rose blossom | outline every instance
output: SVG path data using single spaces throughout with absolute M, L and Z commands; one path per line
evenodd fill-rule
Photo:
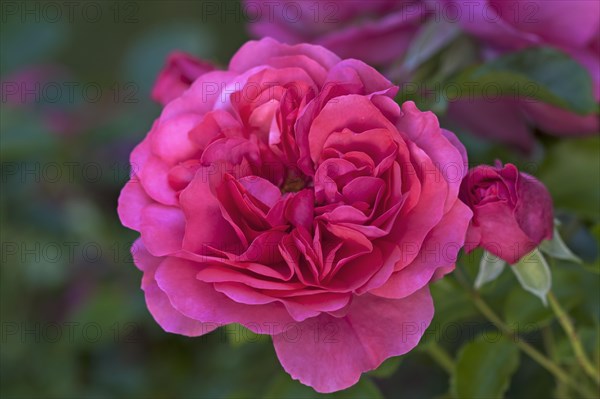
M 216 68 L 210 63 L 197 59 L 193 56 L 184 52 L 178 51 L 174 51 L 168 56 L 166 64 L 159 74 L 156 81 L 151 94 L 153 99 L 163 105 L 165 105 L 173 99 L 179 97 L 191 84 L 196 78 L 203 74 L 211 71 Z
M 460 198 L 473 210 L 473 218 L 468 230 L 465 248 L 469 252 L 480 246 L 511 264 L 515 263 L 522 257 L 538 246 L 542 240 L 551 239 L 553 234 L 553 210 L 551 196 L 543 184 L 530 175 L 521 172 L 512 164 L 502 165 L 499 161 L 495 167 L 484 165 L 473 168 L 463 180 L 460 191 Z
M 256 14 L 256 18 L 250 18 L 249 30 L 256 37 L 271 37 L 290 44 L 309 42 L 324 46 L 343 58 L 356 58 L 373 65 L 389 66 L 393 62 L 401 58 L 409 46 L 410 42 L 419 30 L 428 13 L 423 2 L 416 0 L 335 0 L 323 2 L 286 0 L 279 2 L 264 0 L 245 0 L 244 4 L 248 13 Z
M 135 174 L 120 194 L 118 210 L 122 223 L 142 234 L 134 246 L 136 264 L 144 273 L 142 284 L 149 310 L 166 331 L 195 337 L 227 323 L 240 323 L 256 333 L 271 335 L 280 362 L 290 375 L 320 392 L 332 392 L 355 384 L 363 372 L 378 367 L 386 358 L 406 353 L 417 344 L 434 314 L 428 283 L 453 269 L 458 250 L 462 247 L 472 212 L 457 197 L 466 169 L 466 151 L 453 134 L 440 128 L 433 113 L 419 111 L 411 101 L 400 107 L 392 100 L 398 89 L 375 70 L 358 60 L 342 60 L 323 47 L 304 44 L 290 46 L 268 39 L 246 43 L 233 57 L 227 69 L 202 74 L 181 96 L 168 103 L 144 140 L 131 152 L 131 163 Z
M 484 58 L 489 59 L 501 54 L 536 46 L 550 46 L 569 54 L 586 69 L 592 78 L 595 99 L 600 102 L 600 18 L 600 2 L 584 0 L 543 1 L 519 0 L 507 1 L 489 0 L 476 2 L 459 0 L 446 0 L 457 7 L 461 26 L 469 33 L 478 38 L 483 47 Z M 450 102 L 448 111 L 451 118 L 477 134 L 500 140 L 528 151 L 532 148 L 533 140 L 529 125 L 533 125 L 548 133 L 558 135 L 578 135 L 599 133 L 600 120 L 597 114 L 581 115 L 538 101 L 516 99 L 507 97 L 493 102 L 473 99 Z

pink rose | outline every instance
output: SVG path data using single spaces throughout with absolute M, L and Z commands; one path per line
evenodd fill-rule
M 192 82 L 201 75 L 216 69 L 211 63 L 200 60 L 189 54 L 179 51 L 174 51 L 168 56 L 166 64 L 161 71 L 158 76 L 152 91 L 151 95 L 153 99 L 163 105 L 165 105 L 173 99 L 179 97 L 184 91 L 188 89 Z
M 359 1 L 334 0 L 325 2 L 284 0 L 280 2 L 265 0 L 245 0 L 244 6 L 248 14 L 252 14 L 249 30 L 256 37 L 272 37 L 286 43 L 292 44 L 306 42 L 318 44 L 328 48 L 343 58 L 356 58 L 373 65 L 387 66 L 402 57 L 423 22 L 426 11 L 425 7 L 419 0 L 381 0 Z
M 465 249 L 469 252 L 476 248 L 480 247 L 512 264 L 537 247 L 543 240 L 553 238 L 553 210 L 551 197 L 544 185 L 533 177 L 518 170 L 514 165 L 497 163 L 495 167 L 484 165 L 473 168 L 463 180 L 460 191 L 460 198 L 473 210 L 473 218 L 467 234 Z
M 483 52 L 489 58 L 504 53 L 534 46 L 551 46 L 567 53 L 588 70 L 593 82 L 593 89 L 596 100 L 600 102 L 600 53 L 598 43 L 600 32 L 600 2 L 584 0 L 533 1 L 529 0 L 496 1 L 492 0 L 483 1 L 447 0 L 458 8 L 461 26 L 468 32 L 478 38 L 484 47 Z M 597 114 L 581 115 L 547 104 L 535 101 L 519 101 L 508 97 L 497 102 L 463 100 L 450 103 L 449 113 L 452 118 L 477 134 L 495 138 L 528 150 L 532 148 L 533 140 L 529 125 L 533 124 L 547 133 L 558 135 L 580 135 L 597 133 L 600 128 L 600 120 Z
M 433 113 L 419 111 L 412 102 L 400 107 L 392 100 L 398 89 L 375 70 L 358 60 L 342 60 L 321 46 L 303 44 L 291 46 L 268 39 L 248 42 L 233 56 L 228 69 L 202 74 L 187 91 L 167 104 L 145 139 L 131 152 L 131 163 L 136 175 L 123 187 L 117 210 L 124 225 L 142 233 L 134 247 L 136 264 L 144 273 L 142 284 L 150 312 L 166 331 L 195 337 L 227 323 L 239 323 L 259 334 L 271 334 L 278 357 L 288 374 L 322 393 L 345 389 L 357 382 L 362 372 L 378 367 L 386 358 L 407 353 L 417 344 L 434 314 L 427 283 L 452 270 L 458 250 L 462 247 L 472 212 L 458 198 L 459 185 L 466 172 L 466 155 L 463 147 L 453 134 L 440 128 Z

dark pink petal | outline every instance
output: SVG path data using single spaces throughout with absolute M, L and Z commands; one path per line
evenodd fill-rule
M 166 64 L 163 68 L 158 76 L 152 91 L 152 98 L 163 105 L 165 105 L 175 98 L 180 96 L 186 90 L 190 87 L 194 80 L 203 74 L 213 70 L 215 66 L 210 63 L 200 60 L 189 54 L 179 51 L 175 51 L 168 56 Z
M 328 71 L 326 67 L 322 65 L 317 61 L 311 58 L 309 55 L 298 54 L 294 55 L 277 56 L 269 59 L 267 65 L 268 65 L 277 69 L 283 69 L 291 67 L 300 67 L 309 75 L 312 80 L 320 86 L 324 84 Z M 297 82 L 296 85 L 300 82 Z
M 216 291 L 212 284 L 201 282 L 196 277 L 197 273 L 202 269 L 202 265 L 191 261 L 170 257 L 164 259 L 156 271 L 156 280 L 159 288 L 165 292 L 174 308 L 189 318 L 207 323 L 215 323 L 220 325 L 232 323 L 240 323 L 258 334 L 276 334 L 282 332 L 285 326 L 293 321 L 284 306 L 278 302 L 261 305 L 245 305 L 233 301 L 223 294 Z
M 129 180 L 123 188 L 119 196 L 117 210 L 122 224 L 127 227 L 140 232 L 141 215 L 144 207 L 152 203 L 152 201 L 144 191 L 138 179 L 135 176 Z
M 191 114 L 185 114 L 169 119 L 166 123 L 161 121 L 152 131 L 149 136 L 151 140 L 152 153 L 159 157 L 170 165 L 179 162 L 189 159 L 194 155 L 198 153 L 200 149 L 190 140 L 189 133 L 199 122 L 203 118 L 199 115 Z
M 453 135 L 447 131 L 444 132 L 440 129 L 437 117 L 431 112 L 421 112 L 411 100 L 402 105 L 402 115 L 397 125 L 399 131 L 404 134 L 426 152 L 431 159 L 434 167 L 440 171 L 441 176 L 445 179 L 448 184 L 448 194 L 445 205 L 445 211 L 448 211 L 453 205 L 458 193 L 463 178 L 467 173 L 465 153 L 464 149 L 461 145 L 457 147 L 455 138 L 447 138 Z
M 165 205 L 176 205 L 177 203 L 175 192 L 169 184 L 168 177 L 170 166 L 164 161 L 152 154 L 150 148 L 150 140 L 147 136 L 132 152 L 130 159 L 132 171 L 136 176 L 147 194 L 154 200 Z
M 281 197 L 281 193 L 280 189 L 267 180 L 257 176 L 249 176 L 238 179 L 239 183 L 255 198 L 271 208 Z
M 427 285 L 436 272 L 441 268 L 451 268 L 456 261 L 459 250 L 463 247 L 468 226 L 472 216 L 471 210 L 461 201 L 456 201 L 453 207 L 427 236 L 420 249 L 419 254 L 411 263 L 392 274 L 388 281 L 380 287 L 370 291 L 372 294 L 388 298 L 403 298 Z
M 258 41 L 250 41 L 241 47 L 232 58 L 229 65 L 229 71 L 244 72 L 254 67 L 268 64 L 270 59 L 292 55 L 305 55 L 315 60 L 324 67 L 328 69 L 336 64 L 341 60 L 336 55 L 322 47 L 306 44 L 291 45 L 280 43 L 270 38 L 265 38 Z
M 150 204 L 143 209 L 140 226 L 141 237 L 144 245 L 151 254 L 155 256 L 166 256 L 177 252 L 182 249 L 183 234 L 185 227 L 185 222 L 183 213 L 179 208 L 166 206 L 158 204 Z
M 488 1 L 502 18 L 521 32 L 535 34 L 546 42 L 558 45 L 581 47 L 586 45 L 598 32 L 600 25 L 599 19 L 600 11 L 600 2 L 583 0 L 558 1 L 530 0 L 519 0 L 511 2 L 499 0 Z M 516 14 L 517 9 L 522 12 Z M 569 34 L 565 35 L 566 30 Z
M 223 217 L 220 205 L 211 190 L 209 181 L 212 171 L 207 168 L 201 168 L 197 173 L 196 177 L 180 195 L 181 208 L 186 217 L 185 232 L 182 248 L 189 251 L 202 254 L 206 252 L 209 247 L 221 249 L 241 246 L 234 230 L 228 221 Z
M 533 147 L 534 142 L 533 137 L 522 114 L 522 109 L 519 102 L 512 99 L 499 99 L 498 101 L 490 102 L 483 99 L 464 99 L 450 102 L 448 108 L 448 115 L 450 119 L 460 126 L 462 126 L 472 133 L 479 136 L 515 146 L 526 152 L 530 151 Z
M 544 132 L 560 136 L 576 136 L 594 134 L 600 131 L 600 118 L 597 114 L 581 115 L 547 104 L 539 102 L 529 102 L 524 104 L 524 111 L 528 117 L 532 119 L 536 125 Z
M 302 227 L 308 231 L 311 231 L 314 218 L 314 192 L 311 190 L 303 190 L 294 194 L 288 203 L 285 212 L 285 216 L 295 227 Z
M 392 98 L 396 95 L 398 88 L 381 74 L 377 73 L 374 68 L 356 59 L 344 59 L 330 70 L 325 84 L 339 84 L 344 81 L 344 86 L 348 86 L 353 83 L 357 89 L 353 94 L 361 94 L 366 95 L 376 93 L 383 93 Z
M 213 71 L 202 75 L 193 83 L 191 87 L 180 96 L 168 103 L 163 110 L 160 119 L 164 121 L 179 115 L 188 114 L 195 114 L 200 116 L 214 109 L 225 105 L 228 96 L 224 91 L 227 86 L 238 74 L 227 71 Z
M 401 267 L 409 263 L 419 254 L 419 250 L 426 236 L 441 220 L 444 215 L 444 209 L 448 198 L 448 186 L 444 178 L 428 156 L 414 144 L 410 141 L 409 146 L 412 156 L 411 163 L 418 169 L 412 172 L 417 174 L 420 185 L 413 185 L 403 208 L 400 218 L 401 222 L 394 225 L 390 233 L 388 240 L 399 244 L 405 255 L 396 267 Z M 410 209 L 405 213 L 404 208 Z
M 543 240 L 548 240 L 552 238 L 554 226 L 553 208 L 551 195 L 543 184 L 531 176 L 521 172 L 518 179 L 517 190 L 519 197 L 519 201 L 515 209 L 515 217 L 521 228 L 528 236 L 532 241 L 538 244 Z
M 472 222 L 477 225 L 481 238 L 480 246 L 489 252 L 505 260 L 511 264 L 516 263 L 520 258 L 533 250 L 539 244 L 532 241 L 528 236 L 521 228 L 515 218 L 513 209 L 503 203 L 490 203 L 476 208 L 476 218 Z
M 137 240 L 132 247 L 132 251 L 136 265 L 144 272 L 142 280 L 142 288 L 145 294 L 146 304 L 150 312 L 156 321 L 165 331 L 192 337 L 199 336 L 213 331 L 218 325 L 213 324 L 204 324 L 196 320 L 186 317 L 175 309 L 171 304 L 167 296 L 158 286 L 155 279 L 155 271 L 164 258 L 152 256 L 145 248 L 141 240 Z
M 391 131 L 386 129 L 374 129 L 363 132 L 359 134 L 353 132 L 348 129 L 342 131 L 333 133 L 328 136 L 323 146 L 323 152 L 332 149 L 342 154 L 351 153 L 356 156 L 356 153 L 362 152 L 371 157 L 376 168 L 374 174 L 378 176 L 390 167 L 392 163 L 396 158 L 398 152 L 397 137 L 394 137 L 395 131 Z
M 330 49 L 343 58 L 357 58 L 374 65 L 388 64 L 401 57 L 408 48 L 411 40 L 415 35 L 422 21 L 422 17 L 416 12 L 408 12 L 404 8 L 399 12 L 385 17 L 368 24 L 363 24 L 359 26 L 352 26 L 344 30 L 340 30 L 316 42 Z M 415 11 L 424 12 L 425 7 L 414 6 Z
M 345 128 L 358 133 L 373 129 L 380 128 L 394 132 L 395 128 L 388 119 L 383 116 L 377 107 L 375 107 L 369 99 L 363 96 L 355 95 L 345 95 L 347 96 L 338 97 L 328 103 L 314 120 L 311 126 L 308 134 L 310 153 L 313 162 L 317 162 L 320 158 L 320 154 L 327 139 L 332 133 L 341 131 Z M 347 114 L 348 109 L 354 110 L 351 114 Z M 345 113 L 346 115 L 343 119 L 338 116 Z
M 384 299 L 367 294 L 355 298 L 344 317 L 338 318 L 324 314 L 297 324 L 290 325 L 281 333 L 273 337 L 274 346 L 282 366 L 292 377 L 322 393 L 328 393 L 348 388 L 357 382 L 363 372 L 377 368 L 385 359 L 406 353 L 416 346 L 433 316 L 433 304 L 428 289 L 424 288 L 410 296 L 399 300 Z
M 220 110 L 216 110 L 206 113 L 201 121 L 189 131 L 189 137 L 199 149 L 203 150 L 214 140 L 221 137 L 229 137 L 242 136 L 242 127 L 239 121 L 233 117 L 230 113 Z
M 491 1 L 483 1 L 471 2 L 468 0 L 449 0 L 448 3 L 452 3 L 457 9 L 457 14 L 460 18 L 459 22 L 462 27 L 468 32 L 488 43 L 492 43 L 496 46 L 504 48 L 517 49 L 532 45 L 539 44 L 541 40 L 538 35 L 521 30 L 512 24 L 517 19 L 526 17 L 521 15 L 526 13 L 521 12 L 515 15 L 515 13 L 505 14 L 496 6 L 491 6 Z M 507 6 L 511 4 L 520 10 L 522 6 L 518 2 L 507 2 Z M 531 15 L 527 14 L 529 22 L 532 20 Z

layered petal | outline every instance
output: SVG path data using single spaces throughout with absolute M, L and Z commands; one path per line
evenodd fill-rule
M 322 393 L 328 393 L 344 389 L 356 383 L 362 373 L 376 368 L 387 358 L 404 354 L 416 346 L 431 321 L 433 314 L 433 303 L 428 289 L 424 288 L 408 297 L 396 300 L 380 298 L 367 294 L 355 298 L 345 316 L 339 318 L 325 314 L 296 324 L 291 324 L 281 333 L 272 337 L 277 355 L 283 367 L 292 377 Z

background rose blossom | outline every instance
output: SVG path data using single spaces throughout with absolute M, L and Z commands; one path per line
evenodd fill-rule
M 211 63 L 200 60 L 187 53 L 179 51 L 173 51 L 168 57 L 165 66 L 161 71 L 153 88 L 152 93 L 152 98 L 164 106 L 173 99 L 180 96 L 191 84 L 196 78 L 203 74 L 216 69 Z
M 457 198 L 461 179 L 466 171 L 466 152 L 453 134 L 440 128 L 434 114 L 420 112 L 411 102 L 399 107 L 392 99 L 398 89 L 372 68 L 357 60 L 342 60 L 324 48 L 305 44 L 290 46 L 268 39 L 245 44 L 232 59 L 228 70 L 204 73 L 178 98 L 170 101 L 144 141 L 135 148 L 130 159 L 136 175 L 124 188 L 119 199 L 119 214 L 124 225 L 141 232 L 141 240 L 135 245 L 137 266 L 144 271 L 143 286 L 150 311 L 165 330 L 191 336 L 201 335 L 222 324 L 237 322 L 257 333 L 272 335 L 277 355 L 288 374 L 321 392 L 341 390 L 357 382 L 362 372 L 376 368 L 384 359 L 405 353 L 416 345 L 434 313 L 427 284 L 452 269 L 472 212 Z M 292 342 L 287 334 L 291 325 L 301 334 Z M 313 334 L 327 330 L 336 332 L 330 340 Z
M 469 2 L 451 0 L 447 2 L 457 7 L 461 17 L 459 22 L 465 31 L 477 38 L 483 47 L 482 53 L 487 60 L 516 50 L 538 46 L 551 46 L 565 52 L 585 67 L 593 80 L 593 92 L 596 100 L 600 102 L 600 49 L 598 45 L 600 34 L 600 2 L 583 0 L 569 1 L 532 1 L 526 0 Z M 553 135 L 582 135 L 599 133 L 600 121 L 598 114 L 580 115 L 537 101 L 507 98 L 492 102 L 470 99 L 451 102 L 448 111 L 451 119 L 480 135 L 508 143 L 529 151 L 533 144 L 531 125 Z
M 339 0 L 320 2 L 286 0 L 279 2 L 270 2 L 266 0 L 245 0 L 247 7 L 257 8 L 259 19 L 250 19 L 249 30 L 255 37 L 272 37 L 283 42 L 292 44 L 306 42 L 322 45 L 343 58 L 354 58 L 362 60 L 371 65 L 388 66 L 395 61 L 400 59 L 408 48 L 410 43 L 427 17 L 428 11 L 423 3 L 417 0 L 377 0 L 369 1 Z M 295 11 L 284 12 L 291 9 Z
M 554 222 L 552 200 L 545 186 L 532 176 L 521 172 L 512 164 L 502 165 L 499 161 L 495 167 L 484 165 L 478 166 L 469 171 L 461 186 L 460 197 L 473 211 L 473 217 L 467 235 L 465 250 L 470 251 L 480 246 L 511 264 L 515 263 L 538 246 L 542 240 L 552 239 Z

